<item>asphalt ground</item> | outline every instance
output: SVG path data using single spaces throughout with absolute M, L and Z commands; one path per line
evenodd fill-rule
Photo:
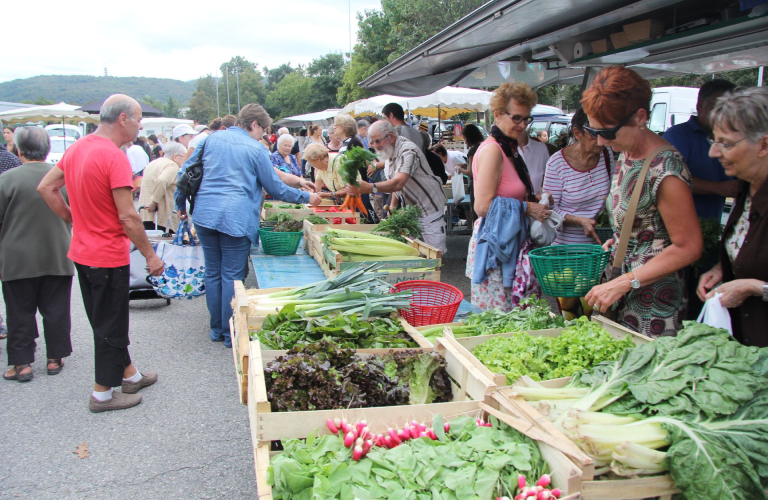
M 232 351 L 208 339 L 208 315 L 204 300 L 173 301 L 168 307 L 163 299 L 132 301 L 130 307 L 131 357 L 139 370 L 158 370 L 159 382 L 141 391 L 144 397 L 142 404 L 127 410 L 90 414 L 87 405 L 93 382 L 93 362 L 92 333 L 84 311 L 76 276 L 73 283 L 71 312 L 73 351 L 59 376 L 46 375 L 44 340 L 40 337 L 33 367 L 35 378 L 29 383 L 0 380 L 0 499 L 87 499 L 91 500 L 245 499 L 257 498 L 247 408 L 239 404 Z M 441 279 L 461 289 L 469 300 L 469 280 L 464 276 L 469 236 L 450 236 Z M 85 442 L 89 456 L 82 459 L 74 452 Z M 5 342 L 0 340 L 0 357 L 6 362 Z M 245 286 L 255 287 L 252 272 Z M 42 322 L 38 314 L 38 328 L 42 335 Z

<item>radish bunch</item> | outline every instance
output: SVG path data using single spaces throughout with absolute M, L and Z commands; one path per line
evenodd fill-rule
M 561 495 L 561 491 L 558 489 L 547 489 L 551 482 L 551 477 L 547 474 L 545 474 L 540 477 L 535 486 L 527 486 L 525 476 L 521 475 L 518 476 L 518 489 L 520 493 L 514 497 L 514 500 L 545 500 L 558 499 Z M 510 500 L 509 497 L 498 497 L 497 500 Z

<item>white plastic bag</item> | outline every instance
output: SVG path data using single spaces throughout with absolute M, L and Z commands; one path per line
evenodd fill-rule
M 452 177 L 451 181 L 452 185 L 453 199 L 455 204 L 462 203 L 465 197 L 463 177 L 462 173 L 455 173 Z
M 720 297 L 724 294 L 716 292 L 713 297 L 706 300 L 697 321 L 715 328 L 719 328 L 726 329 L 731 336 L 733 334 L 730 315 L 728 309 L 721 304 Z
M 563 218 L 559 213 L 552 211 L 550 217 L 541 222 L 530 217 L 530 236 L 536 246 L 548 246 L 553 243 L 557 236 L 557 232 L 563 224 Z M 540 202 L 542 205 L 549 206 L 549 195 L 544 192 Z

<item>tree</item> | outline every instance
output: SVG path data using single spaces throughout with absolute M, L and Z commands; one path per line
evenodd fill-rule
M 258 64 L 249 61 L 237 55 L 228 62 L 221 65 L 222 75 L 218 82 L 219 90 L 218 94 L 220 115 L 233 114 L 238 114 L 237 104 L 238 100 L 237 88 L 239 84 L 241 106 L 251 103 L 263 104 L 266 100 L 266 91 L 263 74 L 258 68 Z M 215 102 L 217 81 L 211 77 L 209 82 L 203 82 L 203 89 Z M 230 107 L 227 106 L 227 71 L 229 71 L 229 97 Z
M 307 75 L 312 78 L 312 86 L 310 104 L 310 112 L 315 111 L 319 111 L 337 106 L 337 93 L 342 85 L 344 73 L 344 59 L 342 54 L 330 53 L 313 60 L 307 68 Z
M 140 100 L 146 104 L 155 108 L 162 112 L 164 106 L 161 100 L 157 99 L 154 98 L 149 95 L 144 95 L 144 97 Z
M 199 123 L 207 123 L 216 117 L 216 106 L 215 99 L 211 98 L 207 93 L 199 89 L 192 94 L 193 95 L 189 102 L 189 106 L 190 108 L 185 117 L 189 119 L 195 120 Z
M 163 116 L 173 118 L 178 118 L 179 114 L 179 110 L 181 106 L 179 102 L 174 99 L 170 94 L 166 103 L 162 108 Z
M 345 105 L 350 102 L 370 97 L 375 94 L 357 85 L 358 83 L 374 73 L 383 66 L 376 63 L 364 61 L 357 53 L 353 52 L 352 59 L 345 67 L 342 83 L 337 93 L 337 102 L 341 105 Z
M 542 104 L 554 106 L 562 108 L 565 112 L 574 111 L 580 107 L 581 91 L 580 85 L 547 85 L 537 89 L 538 102 Z
M 26 100 L 22 102 L 26 104 L 45 105 L 49 105 L 56 104 L 56 102 L 51 100 L 45 99 L 44 97 L 40 97 L 34 101 Z
M 268 111 L 273 118 L 278 118 L 306 113 L 310 111 L 312 85 L 313 81 L 312 78 L 307 77 L 300 71 L 294 71 L 283 78 L 267 96 L 266 104 Z
M 278 84 L 288 75 L 296 71 L 295 69 L 290 66 L 290 62 L 281 65 L 271 70 L 266 67 L 263 69 L 267 80 L 266 87 L 267 91 L 271 91 L 275 89 Z
M 659 78 L 650 80 L 651 87 L 674 86 L 694 87 L 699 88 L 705 83 L 713 78 L 712 74 L 699 75 L 695 74 L 688 74 Z M 730 71 L 718 73 L 714 75 L 715 78 L 728 80 L 738 86 L 750 87 L 757 86 L 758 68 Z

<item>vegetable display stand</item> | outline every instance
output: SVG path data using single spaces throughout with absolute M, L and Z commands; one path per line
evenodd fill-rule
M 580 469 L 582 482 L 580 486 L 581 495 L 584 500 L 638 500 L 659 498 L 659 500 L 671 500 L 672 496 L 680 492 L 669 474 L 621 479 L 597 480 L 594 475 L 595 467 L 592 459 L 588 456 L 541 413 L 522 398 L 516 397 L 514 387 L 504 387 L 495 392 L 492 397 L 500 407 L 520 416 L 532 425 L 549 434 L 557 441 L 565 444 L 569 448 L 565 452 L 572 463 Z M 570 377 L 541 382 L 535 382 L 523 376 L 516 385 L 529 386 L 536 384 L 551 388 L 559 388 L 565 386 L 570 381 Z
M 545 294 L 556 297 L 581 297 L 587 294 L 591 288 L 599 284 L 600 278 L 608 263 L 610 252 L 605 251 L 598 245 L 559 245 L 543 247 L 535 249 L 530 252 L 530 259 L 537 277 Z
M 440 281 L 440 269 L 442 262 L 442 252 L 435 248 L 421 241 L 411 239 L 406 237 L 405 239 L 409 245 L 417 249 L 423 258 L 419 260 L 410 259 L 404 255 L 402 259 L 379 261 L 374 256 L 368 261 L 380 263 L 383 267 L 378 271 L 388 283 L 393 284 L 411 280 L 419 280 Z M 320 265 L 323 272 L 327 278 L 334 278 L 340 273 L 360 263 L 344 261 L 342 254 L 321 242 L 321 248 L 315 247 L 316 254 L 314 258 Z M 357 230 L 350 226 L 344 226 L 345 230 Z
M 347 230 L 349 226 L 361 223 L 361 214 L 350 209 L 342 209 L 340 205 L 322 205 L 315 207 L 311 205 L 305 205 L 308 209 L 312 210 L 312 214 L 325 219 L 331 223 L 342 223 Z M 353 221 L 347 219 L 354 219 L 354 223 Z
M 472 352 L 474 348 L 494 338 L 501 338 L 512 337 L 523 334 L 535 337 L 559 337 L 565 328 L 558 328 L 517 332 L 502 333 L 491 335 L 458 338 L 454 338 L 448 324 L 443 338 L 439 338 L 438 342 L 450 342 L 455 344 L 456 350 L 466 357 L 471 364 L 476 367 L 483 376 L 492 380 L 500 387 L 508 385 L 506 375 L 501 373 L 495 373 L 484 365 Z M 615 323 L 601 316 L 595 316 L 592 320 L 608 332 L 614 339 L 619 340 L 629 337 L 635 345 L 641 345 L 653 341 L 653 339 L 634 332 Z
M 260 215 L 262 220 L 266 220 L 274 214 L 281 213 L 286 213 L 291 215 L 298 220 L 309 216 L 314 215 L 314 211 L 303 204 L 296 204 L 272 200 L 268 200 L 264 203 L 268 203 L 272 207 L 266 207 L 262 206 L 261 213 Z M 282 205 L 301 206 L 301 208 L 278 208 Z
M 447 327 L 462 326 L 465 324 L 462 322 L 455 322 L 451 323 L 443 323 L 423 326 L 415 327 L 409 323 L 405 330 L 412 336 L 418 335 L 423 337 L 422 331 L 428 329 L 433 329 L 439 327 Z M 430 346 L 434 345 L 425 337 L 425 342 L 429 343 Z
M 296 254 L 298 247 L 302 240 L 303 236 L 303 232 L 277 232 L 267 228 L 259 228 L 259 234 L 262 250 L 267 255 L 283 256 Z
M 340 224 L 315 224 L 307 220 L 303 220 L 303 225 L 305 249 L 309 255 L 315 257 L 319 265 L 322 259 L 322 250 L 319 261 L 315 255 L 315 245 L 313 240 L 313 236 L 317 236 L 321 251 L 322 249 L 322 241 L 320 241 L 320 237 L 325 228 L 329 228 L 342 229 L 350 231 L 358 231 L 370 233 L 377 225 L 375 224 L 348 224 L 344 223 Z M 324 217 L 324 214 L 316 214 Z
M 451 285 L 434 281 L 422 280 L 411 280 L 396 284 L 392 290 L 396 292 L 411 290 L 413 294 L 410 308 L 400 310 L 400 314 L 415 326 L 421 326 L 438 324 L 453 320 L 460 304 L 463 299 L 463 293 Z

